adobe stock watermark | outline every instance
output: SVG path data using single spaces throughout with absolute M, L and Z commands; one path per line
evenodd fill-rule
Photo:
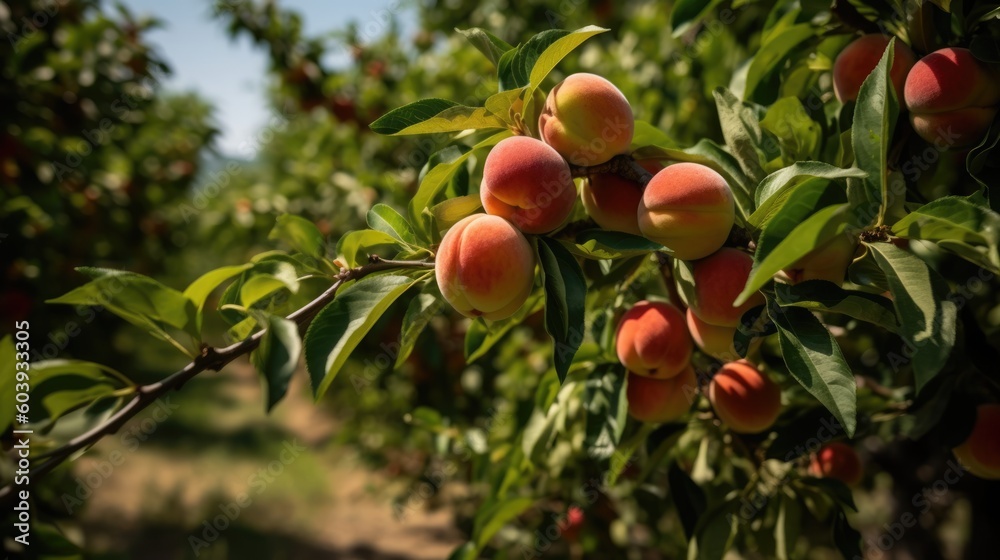
M 285 473 L 285 469 L 295 461 L 308 448 L 298 444 L 297 440 L 285 441 L 282 449 L 279 453 L 278 457 L 256 471 L 247 478 L 248 491 L 240 493 L 231 501 L 217 504 L 218 514 L 202 522 L 199 533 L 188 536 L 188 543 L 195 557 L 199 557 L 204 550 L 209 548 L 219 539 L 223 532 L 229 529 L 245 510 L 253 505 L 254 498 L 264 493 L 271 484 Z
M 75 476 L 76 488 L 71 492 L 62 493 L 61 500 L 67 512 L 72 515 L 82 505 L 112 476 L 116 469 L 126 462 L 129 456 L 137 450 L 180 406 L 170 402 L 170 394 L 156 401 L 156 405 L 149 408 L 149 414 L 141 420 L 133 423 L 119 435 L 119 443 L 126 451 L 115 449 L 108 454 L 106 459 L 99 460 L 87 474 Z

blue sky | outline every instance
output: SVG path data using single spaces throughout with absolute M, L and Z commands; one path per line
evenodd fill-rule
M 265 96 L 267 58 L 262 50 L 252 47 L 248 38 L 231 40 L 226 33 L 222 22 L 210 18 L 211 1 L 207 0 L 176 0 L 169 2 L 150 0 L 122 0 L 123 4 L 138 15 L 154 15 L 164 22 L 165 27 L 149 33 L 148 40 L 156 46 L 173 70 L 173 74 L 164 85 L 173 90 L 194 90 L 215 105 L 218 123 L 223 133 L 217 145 L 224 154 L 237 155 L 241 144 L 255 134 L 267 119 L 268 113 Z M 387 11 L 394 13 L 410 35 L 415 28 L 413 9 L 398 7 L 404 3 L 399 0 L 332 1 L 328 0 L 281 0 L 280 5 L 298 10 L 304 17 L 306 34 L 315 35 L 341 28 L 350 20 L 357 21 L 363 38 L 367 30 L 384 32 L 383 22 Z M 346 63 L 346 53 L 340 56 Z

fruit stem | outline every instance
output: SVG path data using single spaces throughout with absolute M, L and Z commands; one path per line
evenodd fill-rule
M 629 155 L 625 154 L 613 156 L 608 162 L 593 166 L 571 166 L 572 177 L 588 177 L 598 174 L 613 174 L 634 182 L 644 189 L 653 176 L 650 172 L 643 168 Z

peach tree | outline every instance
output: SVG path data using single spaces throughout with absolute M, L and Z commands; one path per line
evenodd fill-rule
M 459 31 L 495 66 L 498 91 L 478 107 L 430 97 L 392 110 L 370 125 L 382 135 L 446 135 L 449 144 L 431 156 L 405 209 L 376 203 L 366 217 L 369 228 L 345 233 L 331 250 L 317 226 L 296 215 L 281 216 L 269 237 L 282 245 L 245 263 L 209 271 L 180 292 L 138 273 L 81 267 L 92 280 L 50 303 L 104 308 L 191 357 L 189 365 L 159 382 L 141 386 L 103 365 L 74 360 L 32 362 L 28 372 L 7 371 L 3 381 L 31 377 L 31 424 L 41 433 L 70 417 L 83 427 L 70 436 L 53 429 L 43 461 L 31 467 L 34 482 L 197 375 L 248 354 L 265 382 L 268 409 L 281 400 L 300 361 L 304 360 L 315 398 L 346 384 L 365 391 L 365 379 L 338 377 L 356 348 L 391 305 L 406 305 L 398 343 L 389 354 L 397 366 L 420 349 L 420 334 L 440 315 L 458 320 L 468 364 L 492 355 L 494 367 L 518 368 L 517 327 L 536 325 L 547 334 L 543 363 L 515 399 L 472 426 L 431 408 L 417 408 L 406 419 L 433 436 L 436 453 L 457 460 L 477 499 L 468 540 L 452 557 L 539 557 L 568 549 L 575 555 L 643 548 L 694 558 L 721 558 L 730 548 L 778 559 L 798 557 L 805 547 L 832 543 L 848 558 L 861 557 L 866 544 L 851 523 L 855 504 L 850 487 L 870 483 L 873 470 L 856 451 L 862 438 L 920 440 L 979 479 L 1000 479 L 1000 391 L 996 275 L 1000 270 L 1000 197 L 995 162 L 1000 136 L 996 6 L 925 3 L 901 22 L 839 2 L 829 9 L 782 3 L 769 15 L 758 51 L 713 95 L 723 142 L 705 139 L 686 147 L 637 114 L 614 84 L 592 73 L 552 78 L 562 60 L 604 29 L 547 30 L 515 46 L 480 28 Z M 232 344 L 210 346 L 203 325 L 214 293 Z M 681 1 L 673 9 L 674 33 L 682 34 L 706 15 L 703 3 Z M 14 364 L 21 348 L 9 337 L 0 346 L 6 364 Z M 7 430 L 20 411 L 6 395 L 1 422 Z M 8 502 L 17 488 L 8 484 L 0 494 Z

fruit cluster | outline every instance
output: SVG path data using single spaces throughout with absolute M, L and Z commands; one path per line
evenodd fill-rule
M 890 75 L 900 106 L 909 112 L 909 119 L 915 132 L 923 139 L 942 149 L 962 149 L 975 146 L 989 129 L 1000 107 L 1000 71 L 978 60 L 969 49 L 954 47 L 943 48 L 918 59 L 915 53 L 905 44 L 897 41 L 894 46 Z M 863 36 L 849 44 L 836 58 L 833 68 L 834 91 L 841 102 L 856 101 L 862 84 L 878 63 L 890 40 L 886 36 L 873 34 Z
M 695 347 L 723 364 L 708 383 L 706 394 L 719 421 L 735 433 L 761 433 L 771 428 L 782 410 L 780 385 L 744 358 L 749 348 L 736 348 L 734 339 L 743 314 L 765 302 L 759 291 L 735 306 L 752 270 L 753 258 L 741 248 L 725 247 L 736 222 L 734 194 L 724 177 L 711 168 L 691 162 L 665 166 L 655 159 L 635 162 L 652 176 L 646 185 L 616 174 L 591 169 L 629 151 L 635 124 L 628 100 L 612 83 L 594 74 L 571 74 L 548 93 L 537 122 L 538 137 L 516 136 L 499 141 L 485 160 L 479 198 L 486 213 L 463 218 L 446 233 L 437 252 L 436 275 L 443 297 L 464 316 L 499 320 L 513 315 L 527 299 L 534 286 L 536 256 L 526 236 L 548 234 L 565 225 L 574 211 L 578 194 L 574 174 L 583 176 L 579 195 L 585 212 L 603 229 L 642 236 L 665 246 L 673 257 L 687 262 L 692 274 L 691 289 L 684 293 L 685 312 L 670 303 L 643 300 L 626 311 L 618 326 L 615 345 L 617 356 L 628 371 L 627 396 L 630 414 L 639 421 L 655 423 L 673 422 L 687 414 L 701 390 L 691 360 Z M 945 48 L 919 60 L 905 44 L 897 42 L 890 76 L 898 96 L 905 101 L 915 132 L 930 141 L 946 132 L 958 148 L 977 141 L 989 127 L 1000 103 L 1000 82 L 995 71 L 976 61 L 967 49 Z M 823 244 L 784 270 L 781 280 L 792 283 L 818 279 L 841 285 L 858 247 L 857 239 L 842 234 Z M 856 100 L 862 84 L 877 64 L 889 42 L 884 36 L 868 35 L 848 45 L 833 64 L 835 95 L 843 102 Z M 862 474 L 860 459 L 848 444 L 833 443 L 816 452 L 810 470 L 815 474 L 857 484 Z M 975 433 L 956 453 L 977 475 L 1000 478 L 1000 459 L 995 449 L 979 444 Z M 1000 406 L 979 411 L 984 423 L 996 427 Z

